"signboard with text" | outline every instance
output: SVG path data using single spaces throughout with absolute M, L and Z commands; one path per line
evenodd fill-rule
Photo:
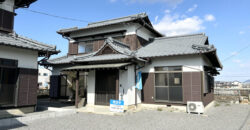
M 124 112 L 124 101 L 122 100 L 112 100 L 111 98 L 110 103 L 110 111 L 115 112 Z

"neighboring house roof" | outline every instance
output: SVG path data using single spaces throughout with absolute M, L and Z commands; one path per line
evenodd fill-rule
M 12 34 L 0 33 L 0 45 L 11 46 L 19 48 L 28 49 L 38 51 L 40 55 L 43 55 L 48 53 L 51 54 L 56 54 L 60 52 L 61 51 L 56 50 L 56 46 L 48 45 L 31 39 L 24 37 L 21 36 L 16 34 Z
M 190 35 L 184 35 L 168 37 L 155 38 L 151 43 L 146 46 L 139 49 L 136 53 L 138 57 L 145 58 L 159 57 L 168 56 L 187 55 L 194 54 L 207 54 L 215 53 L 215 55 L 213 54 L 211 55 L 214 57 L 213 61 L 215 66 L 222 68 L 222 66 L 216 54 L 216 47 L 215 49 L 213 45 L 208 45 L 208 37 L 203 34 L 194 34 Z
M 213 45 L 209 45 L 208 42 L 208 37 L 203 34 L 193 34 L 191 35 L 183 35 L 179 36 L 167 37 L 156 38 L 152 41 L 146 46 L 143 47 L 136 51 L 129 50 L 129 48 L 123 43 L 118 41 L 111 38 L 108 38 L 105 42 L 105 43 L 98 51 L 85 55 L 75 56 L 72 60 L 72 56 L 57 58 L 59 59 L 49 60 L 49 63 L 54 64 L 60 63 L 79 62 L 103 61 L 110 60 L 121 60 L 135 58 L 139 60 L 143 60 L 140 58 L 149 58 L 160 57 L 173 56 L 184 55 L 203 54 L 208 57 L 208 58 L 212 63 L 215 67 L 223 68 L 216 54 L 216 49 Z M 118 52 L 120 52 L 117 54 L 112 54 L 96 55 L 106 46 L 108 45 Z
M 146 46 L 142 47 L 138 50 L 136 54 L 140 57 L 147 58 L 145 57 L 150 57 L 169 56 L 176 55 L 195 54 L 200 53 L 200 50 L 194 45 L 203 46 L 210 49 L 207 50 L 214 50 L 216 49 L 209 45 L 205 45 L 206 41 L 207 41 L 208 37 L 203 34 L 194 34 L 192 35 L 183 35 L 179 36 L 167 37 L 156 38 L 151 41 L 151 43 Z
M 89 23 L 86 27 L 82 28 L 77 28 L 77 27 L 66 29 L 62 29 L 56 32 L 63 35 L 66 35 L 72 32 L 79 31 L 81 31 L 95 28 L 107 26 L 118 24 L 132 22 L 136 21 L 137 22 L 142 24 L 148 29 L 159 36 L 163 36 L 163 35 L 153 28 L 153 27 L 149 19 L 147 14 L 145 13 L 142 13 L 138 14 L 122 17 L 114 19 L 107 20 L 98 22 Z

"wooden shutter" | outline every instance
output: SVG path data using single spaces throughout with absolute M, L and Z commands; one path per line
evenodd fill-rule
M 50 97 L 53 98 L 58 98 L 60 95 L 60 91 L 61 81 L 61 77 L 58 75 L 54 75 L 50 76 Z
M 154 103 L 154 73 L 142 73 L 142 83 L 143 87 L 142 92 L 142 102 L 147 103 Z
M 28 69 L 20 68 L 19 73 L 19 81 L 18 96 L 18 100 L 17 105 L 19 106 L 36 105 L 37 99 L 38 80 L 38 70 L 36 69 Z
M 201 101 L 202 99 L 201 100 L 202 92 L 201 90 L 202 86 L 202 73 L 200 72 L 183 72 L 183 100 L 185 104 L 188 101 Z
M 7 11 L 2 9 L 0 9 L 0 30 L 8 32 L 12 32 L 14 23 L 14 15 L 16 15 L 12 12 Z
M 69 43 L 69 47 L 68 54 L 71 55 L 77 55 L 78 53 L 78 43 Z

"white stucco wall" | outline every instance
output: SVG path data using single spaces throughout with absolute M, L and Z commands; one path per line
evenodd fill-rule
M 149 38 L 154 38 L 155 36 L 155 34 L 154 34 L 148 30 L 144 27 L 140 28 L 137 30 L 137 35 L 147 40 L 151 39 Z M 137 26 L 139 27 L 142 25 Z
M 38 52 L 36 51 L 34 51 L 26 49 L 22 49 L 13 47 L 5 46 L 0 46 L 0 58 L 4 58 L 9 59 L 18 60 L 18 67 L 22 68 L 26 68 L 37 69 L 38 67 L 37 59 L 38 57 Z
M 122 99 L 124 100 L 124 104 L 127 105 L 134 105 L 135 103 L 135 78 L 134 65 L 130 65 L 127 70 L 120 70 L 119 73 L 119 86 L 120 84 L 119 91 L 119 99 L 122 100 Z M 138 91 L 137 94 L 137 103 L 141 103 L 141 91 Z
M 95 103 L 95 71 L 93 71 L 95 70 L 91 71 L 88 73 L 87 82 L 87 104 L 92 105 L 96 104 Z
M 190 55 L 186 56 L 179 56 L 165 57 L 153 58 L 151 63 L 146 63 L 145 67 L 141 69 L 140 70 L 140 71 L 145 72 L 154 72 L 154 67 L 161 66 L 183 66 L 183 71 L 186 72 L 203 71 L 203 60 L 201 55 Z
M 14 8 L 14 0 L 6 0 L 0 4 L 0 9 L 3 9 L 8 11 L 13 12 Z
M 135 103 L 135 79 L 134 66 L 132 65 L 127 67 L 129 68 L 126 70 L 120 70 L 119 73 L 119 98 L 120 100 L 124 100 L 124 103 L 127 107 L 127 105 L 134 105 Z M 90 105 L 94 105 L 95 103 L 95 71 L 90 71 L 88 75 L 87 90 L 87 103 Z M 137 96 L 137 103 L 141 103 L 141 91 L 138 91 Z
M 206 56 L 202 56 L 203 65 L 208 66 L 212 66 L 211 62 L 209 60 Z

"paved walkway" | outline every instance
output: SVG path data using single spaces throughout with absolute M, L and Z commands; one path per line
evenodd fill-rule
M 54 130 L 58 129 L 61 130 L 65 129 L 69 130 L 80 130 L 103 129 L 158 129 L 176 129 L 187 130 L 191 129 L 218 130 L 237 130 L 241 129 L 246 130 L 250 130 L 250 105 L 234 105 L 222 104 L 215 107 L 214 106 L 209 109 L 205 115 L 200 115 L 192 114 L 180 113 L 161 111 L 143 111 L 135 113 L 129 113 L 123 116 L 115 116 L 101 115 L 89 113 L 81 113 L 60 117 L 45 119 L 40 119 L 30 123 L 24 124 L 22 126 L 12 127 L 17 129 L 24 130 L 28 129 L 41 130 Z

